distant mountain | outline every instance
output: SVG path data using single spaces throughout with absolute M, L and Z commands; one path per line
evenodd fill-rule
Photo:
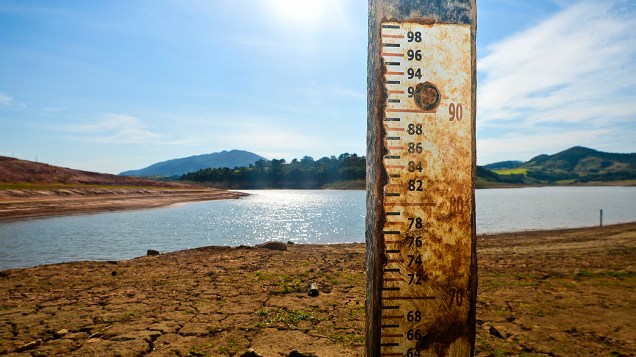
M 588 148 L 577 146 L 558 153 L 553 155 L 540 155 L 523 164 L 523 167 L 530 170 L 535 169 L 554 172 L 575 172 L 583 175 L 594 174 L 600 174 L 636 170 L 636 153 L 627 154 L 607 153 Z
M 623 154 L 603 152 L 588 148 L 577 146 L 552 155 L 542 154 L 516 167 L 503 167 L 507 165 L 499 163 L 483 166 L 477 174 L 487 181 L 492 182 L 533 184 L 572 184 L 592 182 L 603 182 L 636 180 L 636 153 Z M 483 171 L 488 170 L 492 172 Z
M 636 153 L 624 154 L 603 152 L 588 148 L 577 146 L 558 153 L 553 155 L 540 155 L 523 164 L 523 168 L 527 169 L 527 176 L 539 180 L 551 182 L 562 180 L 573 180 L 579 182 L 600 181 L 632 180 L 636 179 Z
M 142 169 L 123 172 L 119 175 L 126 176 L 151 177 L 166 177 L 177 176 L 207 168 L 221 168 L 226 167 L 230 168 L 239 167 L 246 167 L 260 160 L 268 160 L 261 156 L 247 151 L 239 150 L 232 150 L 208 154 L 193 156 L 165 161 L 154 164 Z

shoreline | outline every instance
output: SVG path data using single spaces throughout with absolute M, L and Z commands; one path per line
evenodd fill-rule
M 112 188 L 102 187 L 74 187 L 69 189 L 64 188 L 33 190 L 6 190 L 0 191 L 0 223 L 28 219 L 109 212 L 129 210 L 148 209 L 170 206 L 174 204 L 223 199 L 235 199 L 247 196 L 245 193 L 211 188 L 176 188 L 154 187 L 116 187 Z
M 562 236 L 577 235 L 587 231 L 588 234 L 607 229 L 628 229 L 633 226 L 636 228 L 636 221 L 626 222 L 607 224 L 602 226 L 594 226 L 566 228 L 537 229 L 488 233 L 477 233 L 476 236 L 478 243 L 484 239 L 506 239 L 515 240 L 524 237 L 524 239 L 531 239 L 534 237 L 541 237 L 548 236 L 553 237 Z M 79 263 L 83 262 L 90 263 L 99 263 L 116 261 L 120 262 L 142 258 L 144 255 L 123 259 L 77 260 L 49 263 L 44 263 L 36 265 L 12 268 L 0 269 L 0 273 L 4 271 L 52 266 L 53 265 Z M 193 250 L 206 249 L 210 249 L 221 250 L 225 249 L 230 250 L 242 248 L 257 248 L 258 245 L 241 245 L 236 246 L 224 245 L 217 245 L 196 247 L 171 251 L 162 251 L 158 253 L 165 255 L 186 252 Z M 344 242 L 340 243 L 292 243 L 293 245 L 304 246 L 360 246 L 365 247 L 367 243 L 361 242 Z M 52 216 L 45 216 L 43 217 L 30 217 L 4 221 L 5 222 L 18 221 L 50 217 Z M 196 201 L 170 203 L 168 206 L 187 204 Z M 105 213 L 103 211 L 79 213 L 75 215 Z M 131 210 L 136 209 L 147 209 L 145 208 L 131 208 Z M 73 215 L 75 214 L 66 214 L 63 216 Z M 154 250 L 151 246 L 147 249 Z M 146 208 L 148 209 L 157 208 L 157 207 Z M 4 223 L 3 222 L 0 218 L 0 223 Z
M 206 187 L 178 187 L 142 186 L 138 187 L 124 186 L 62 185 L 47 189 L 45 184 L 45 188 L 35 189 L 8 189 L 0 190 L 0 223 L 28 219 L 100 213 L 129 210 L 149 209 L 169 206 L 174 204 L 223 199 L 235 199 L 250 195 L 239 190 L 229 190 Z M 543 186 L 524 186 L 482 187 L 477 189 L 547 187 L 591 187 L 595 185 L 587 185 L 581 186 L 575 185 L 553 186 L 545 185 Z M 341 190 L 341 188 L 315 189 L 318 190 Z
M 169 356 L 173 355 L 240 356 L 250 348 L 264 356 L 289 356 L 296 350 L 307 356 L 361 356 L 364 350 L 365 298 L 364 243 L 324 245 L 301 244 L 285 245 L 284 251 L 253 247 L 204 247 L 120 261 L 62 263 L 0 272 L 0 354 L 27 355 Z M 636 222 L 600 227 L 478 235 L 479 287 L 477 299 L 477 317 L 476 356 L 509 355 L 636 355 L 636 295 Z M 307 285 L 315 283 L 320 292 L 319 296 L 308 296 Z

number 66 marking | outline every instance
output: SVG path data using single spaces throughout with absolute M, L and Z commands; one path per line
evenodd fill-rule
M 461 121 L 463 118 L 463 108 L 461 103 L 450 103 L 449 108 L 450 121 L 455 121 L 453 120 Z

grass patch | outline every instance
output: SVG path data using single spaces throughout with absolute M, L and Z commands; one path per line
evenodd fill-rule
M 359 334 L 354 332 L 348 333 L 335 333 L 328 335 L 328 338 L 337 343 L 345 345 L 359 345 L 364 343 L 365 337 L 363 334 Z
M 208 351 L 213 347 L 211 343 L 204 343 L 206 344 L 197 345 L 193 346 L 186 356 L 187 357 L 200 357 L 209 355 L 205 352 Z
M 636 271 L 616 271 L 612 270 L 606 271 L 592 271 L 584 269 L 575 273 L 573 277 L 574 279 L 579 280 L 594 278 L 598 278 L 609 277 L 618 279 L 622 280 L 627 279 L 631 279 L 636 277 Z
M 295 330 L 293 329 L 298 329 L 298 324 L 303 321 L 309 321 L 313 322 L 320 321 L 311 313 L 298 310 L 289 310 L 285 308 L 275 308 L 271 309 L 260 309 L 255 312 L 262 320 L 257 325 L 257 327 L 279 327 Z
M 219 347 L 218 352 L 224 355 L 230 356 L 234 356 L 238 354 L 239 352 L 239 346 L 238 342 L 233 339 L 229 339 L 228 344 L 224 346 Z
M 492 170 L 496 173 L 500 175 L 507 175 L 520 174 L 525 176 L 526 175 L 528 170 L 525 168 L 516 168 L 514 169 L 504 169 Z
M 504 350 L 495 349 L 492 353 L 492 356 L 495 357 L 502 357 L 508 355 L 508 352 Z
M 284 294 L 288 293 L 297 292 L 301 292 L 305 290 L 305 285 L 298 279 L 292 279 L 285 275 L 279 284 L 280 289 L 279 292 Z
M 346 284 L 355 285 L 356 283 L 365 279 L 364 273 L 356 272 L 351 272 L 344 271 L 340 272 L 334 272 L 326 273 L 322 276 L 329 285 L 334 286 L 341 284 Z
M 513 275 L 515 276 L 514 277 L 520 280 L 537 279 L 543 279 L 545 278 L 545 274 L 533 273 L 517 273 Z

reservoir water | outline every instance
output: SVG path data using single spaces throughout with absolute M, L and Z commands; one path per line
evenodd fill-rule
M 117 212 L 26 220 L 0 223 L 0 270 L 62 262 L 88 260 L 123 260 L 145 255 L 148 248 L 166 252 L 213 245 L 231 246 L 254 245 L 273 240 L 323 244 L 353 242 L 364 242 L 365 191 L 285 190 L 247 191 L 251 195 L 242 199 L 191 203 L 156 209 Z M 477 233 L 490 233 L 512 231 L 593 226 L 599 225 L 599 210 L 604 209 L 604 224 L 636 221 L 636 187 L 544 187 L 538 188 L 494 189 L 476 190 Z

